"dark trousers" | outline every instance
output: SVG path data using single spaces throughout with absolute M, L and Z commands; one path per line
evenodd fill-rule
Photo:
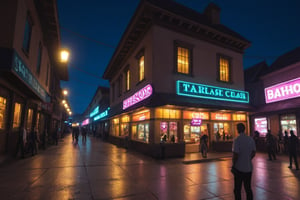
M 251 187 L 251 182 L 252 172 L 248 172 L 246 173 L 242 172 L 238 172 L 234 174 L 234 190 L 235 200 L 241 200 L 241 194 L 242 184 L 244 184 L 244 188 L 246 192 L 247 198 L 247 200 L 253 200 L 253 195 Z
M 290 165 L 292 168 L 292 161 L 294 160 L 295 165 L 296 169 L 299 169 L 298 165 L 297 156 L 297 152 L 296 151 L 294 152 L 290 152 L 289 155 Z
M 272 159 L 276 160 L 275 148 L 272 146 L 268 146 L 267 148 L 269 159 L 269 160 L 273 160 Z

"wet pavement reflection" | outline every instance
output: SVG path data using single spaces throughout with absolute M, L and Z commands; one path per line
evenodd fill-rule
M 230 153 L 220 154 L 210 152 L 207 159 L 203 160 L 199 154 L 190 154 L 181 159 L 156 160 L 141 154 L 124 149 L 102 141 L 98 138 L 88 137 L 86 143 L 79 140 L 78 144 L 73 144 L 71 135 L 67 135 L 57 146 L 52 146 L 45 150 L 40 150 L 38 155 L 0 165 L 0 189 L 1 199 L 25 199 L 32 200 L 39 199 L 46 200 L 50 199 L 57 200 L 71 199 L 94 200 L 98 199 L 139 200 L 155 200 L 159 199 L 166 200 L 185 200 L 208 199 L 213 200 L 222 199 L 233 200 L 233 177 L 230 171 L 231 164 Z M 264 200 L 300 199 L 300 172 L 288 168 L 288 157 L 280 155 L 276 161 L 268 161 L 266 154 L 258 153 L 253 162 L 255 169 L 253 173 L 252 187 L 255 199 Z M 243 191 L 243 197 L 245 200 L 245 192 Z

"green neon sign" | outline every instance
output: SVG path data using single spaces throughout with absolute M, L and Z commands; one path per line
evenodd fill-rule
M 193 97 L 198 98 L 212 99 L 214 100 L 227 101 L 243 103 L 249 103 L 249 93 L 245 91 L 237 90 L 206 85 L 195 83 L 187 82 L 178 80 L 177 79 L 176 84 L 177 95 Z

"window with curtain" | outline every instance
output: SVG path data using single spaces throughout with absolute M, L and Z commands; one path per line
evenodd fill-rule
M 140 57 L 138 61 L 139 67 L 139 81 L 140 81 L 144 80 L 145 76 L 145 72 L 144 69 L 145 71 L 144 60 L 144 55 Z
M 130 71 L 129 68 L 126 72 L 126 91 L 130 90 Z
M 191 64 L 190 61 L 190 49 L 179 46 L 177 46 L 177 72 L 180 73 L 186 74 L 190 74 L 191 70 L 190 69 Z
M 225 82 L 230 82 L 230 60 L 231 59 L 221 56 L 219 58 L 219 80 Z
M 0 96 L 0 130 L 3 130 L 5 128 L 6 114 L 6 98 L 4 98 Z

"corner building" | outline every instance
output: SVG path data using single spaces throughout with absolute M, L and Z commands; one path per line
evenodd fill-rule
M 155 157 L 161 156 L 161 139 L 166 138 L 164 145 L 166 157 L 180 157 L 189 152 L 199 152 L 199 140 L 202 134 L 208 134 L 210 148 L 219 151 L 231 151 L 232 140 L 237 134 L 234 126 L 241 121 L 248 127 L 249 95 L 244 89 L 243 62 L 243 52 L 250 45 L 249 41 L 220 23 L 220 8 L 211 2 L 202 14 L 173 1 L 145 0 L 140 3 L 125 32 L 104 73 L 103 78 L 108 79 L 110 83 L 110 140 L 114 143 L 119 144 L 125 141 L 129 147 L 136 150 Z

